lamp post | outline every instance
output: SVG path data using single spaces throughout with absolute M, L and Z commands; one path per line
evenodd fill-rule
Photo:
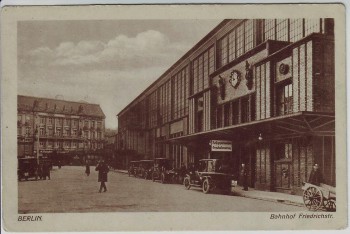
M 37 139 L 37 153 L 36 151 L 37 155 L 36 153 L 37 161 L 37 165 L 39 165 L 39 152 L 40 144 L 39 140 L 40 142 L 39 137 L 39 133 L 38 126 L 36 126 L 35 135 L 36 133 Z

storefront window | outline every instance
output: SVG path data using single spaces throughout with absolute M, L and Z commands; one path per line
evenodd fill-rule
M 224 106 L 224 125 L 225 127 L 230 125 L 230 103 L 226 104 Z

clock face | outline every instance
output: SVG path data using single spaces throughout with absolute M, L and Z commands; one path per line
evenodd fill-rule
M 230 82 L 231 85 L 235 88 L 237 88 L 238 87 L 241 80 L 241 76 L 239 72 L 235 70 L 234 69 L 231 73 L 229 82 Z

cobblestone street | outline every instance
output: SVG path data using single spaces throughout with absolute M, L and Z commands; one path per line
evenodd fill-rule
M 201 190 L 194 188 L 188 191 L 181 185 L 167 184 L 163 184 L 133 177 L 128 177 L 128 175 L 111 171 L 108 176 L 107 193 L 98 193 L 99 185 L 97 181 L 97 172 L 91 166 L 91 173 L 89 177 L 84 174 L 85 167 L 67 167 L 60 169 L 55 168 L 51 173 L 51 180 L 27 181 L 19 182 L 19 213 L 37 213 L 60 212 L 104 212 L 139 211 L 143 212 L 150 211 L 187 211 L 192 212 L 207 211 L 301 211 L 305 208 L 294 206 L 234 196 L 218 194 L 203 194 Z

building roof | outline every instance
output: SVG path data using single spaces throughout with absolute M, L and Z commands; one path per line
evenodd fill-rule
M 72 115 L 85 116 L 105 118 L 105 116 L 99 104 L 95 104 L 80 102 L 69 101 L 54 99 L 38 97 L 27 96 L 17 95 L 17 111 L 29 111 L 49 113 L 56 114 L 61 114 Z

